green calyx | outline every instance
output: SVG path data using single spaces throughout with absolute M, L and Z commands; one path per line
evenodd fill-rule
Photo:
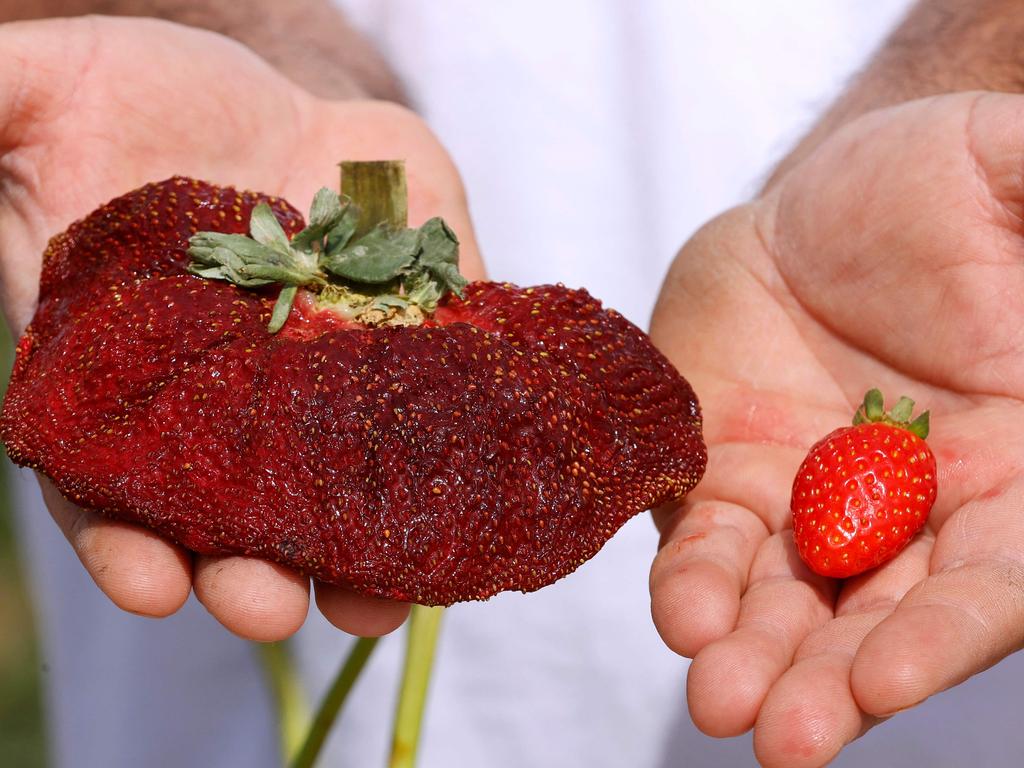
M 925 411 L 913 419 L 914 401 L 907 397 L 901 397 L 889 412 L 885 412 L 883 394 L 877 389 L 872 389 L 867 392 L 863 404 L 857 409 L 852 424 L 857 425 L 865 423 L 882 423 L 904 429 L 925 440 L 929 433 L 930 425 L 929 412 Z
M 224 280 L 249 289 L 280 283 L 282 287 L 267 330 L 275 334 L 286 322 L 299 287 L 318 293 L 318 303 L 349 319 L 368 325 L 417 325 L 436 310 L 439 301 L 450 292 L 461 297 L 467 281 L 458 270 L 458 239 L 441 218 L 432 218 L 418 229 L 392 226 L 389 222 L 372 223 L 360 222 L 360 208 L 349 199 L 324 187 L 314 195 L 307 227 L 289 240 L 269 205 L 262 202 L 252 210 L 249 236 L 208 231 L 198 233 L 189 239 L 190 273 L 209 279 Z

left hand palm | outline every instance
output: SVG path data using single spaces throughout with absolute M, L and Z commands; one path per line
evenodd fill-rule
M 679 508 L 657 513 L 664 540 L 651 574 L 654 618 L 669 647 L 694 659 L 687 684 L 691 713 L 701 730 L 723 737 L 754 728 L 755 753 L 765 765 L 821 766 L 885 715 L 910 707 L 986 668 L 1024 644 L 1024 256 L 1024 176 L 1024 97 L 966 94 L 919 101 L 866 116 L 837 133 L 758 201 L 728 213 L 702 230 L 680 254 L 666 283 L 651 328 L 655 341 L 687 376 L 702 399 L 709 450 L 708 475 Z M 887 404 L 904 393 L 932 412 L 932 446 L 939 464 L 939 496 L 925 531 L 891 563 L 840 583 L 811 573 L 797 557 L 790 530 L 789 493 L 797 466 L 813 441 L 848 421 L 865 391 L 875 385 L 887 394 Z
M 317 99 L 277 73 L 247 49 L 223 37 L 153 20 L 91 18 L 0 25 L 0 47 L 6 58 L 0 72 L 0 301 L 15 335 L 23 330 L 35 311 L 42 253 L 49 238 L 109 199 L 147 183 L 178 174 L 278 195 L 304 209 L 319 186 L 337 186 L 339 159 L 406 159 L 409 176 L 409 214 L 413 225 L 440 213 L 460 233 L 466 275 L 480 279 L 484 271 L 474 244 L 460 179 L 444 150 L 421 119 L 397 106 L 367 101 L 334 102 Z M 142 528 L 80 509 L 43 482 L 48 507 L 97 584 L 123 610 L 159 617 L 177 611 L 192 590 L 217 619 L 242 637 L 276 640 L 296 632 L 307 613 L 309 579 L 287 568 L 251 557 L 196 556 Z M 335 624 L 356 634 L 381 634 L 399 625 L 409 610 L 407 605 L 362 597 L 350 591 L 316 582 L 319 610 Z

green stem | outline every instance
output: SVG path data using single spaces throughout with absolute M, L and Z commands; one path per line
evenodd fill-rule
M 256 644 L 262 666 L 268 682 L 278 717 L 279 734 L 282 753 L 285 761 L 298 750 L 309 723 L 309 711 L 287 642 L 283 641 L 272 643 L 260 643 Z
M 311 768 L 318 758 L 324 743 L 349 693 L 354 685 L 377 643 L 378 638 L 359 638 L 353 646 L 318 709 L 305 739 L 291 764 L 291 768 Z
M 268 327 L 269 333 L 276 333 L 281 329 L 288 318 L 297 292 L 297 285 L 286 285 L 281 289 L 277 300 L 273 309 L 271 318 Z
M 389 162 L 342 162 L 341 189 L 364 213 L 360 218 L 364 231 L 356 230 L 356 234 L 364 234 L 383 221 L 397 230 L 407 226 L 406 187 L 404 163 L 400 161 Z M 410 640 L 396 730 L 396 745 L 399 731 L 403 734 L 403 744 L 411 743 L 410 759 L 414 759 L 416 745 L 440 614 L 439 608 L 436 617 L 430 616 L 426 624 L 418 611 L 434 611 L 417 607 L 413 609 L 410 627 Z M 348 696 L 378 642 L 378 638 L 360 638 L 353 646 L 318 709 L 308 733 L 291 764 L 291 768 L 311 768 L 317 760 L 328 735 Z M 423 666 L 424 642 L 428 644 L 425 672 Z M 411 706 L 405 702 L 409 697 L 414 715 L 402 714 Z M 412 763 L 393 763 L 400 766 Z M 421 682 L 410 683 L 414 679 Z
M 365 233 L 382 221 L 396 228 L 403 228 L 407 225 L 406 202 L 406 185 L 404 161 L 376 161 L 372 162 L 342 162 L 341 191 L 363 210 L 362 225 L 357 225 L 357 233 Z M 304 741 L 291 764 L 291 768 L 311 768 L 316 762 L 328 735 L 348 696 L 378 642 L 378 638 L 359 638 L 350 651 L 319 707 Z
M 427 693 L 443 611 L 442 607 L 428 607 L 416 605 L 412 609 L 411 617 L 409 621 L 407 649 L 404 668 L 394 726 L 390 768 L 412 768 L 415 764 Z

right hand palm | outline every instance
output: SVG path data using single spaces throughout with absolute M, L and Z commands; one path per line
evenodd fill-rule
M 652 337 L 683 370 L 701 397 L 710 455 L 706 477 L 678 509 L 661 511 L 662 547 L 652 570 L 653 614 L 667 645 L 694 660 L 689 670 L 688 702 L 696 724 L 711 735 L 728 737 L 753 728 L 755 753 L 766 766 L 821 766 L 881 718 L 906 709 L 990 666 L 1024 644 L 1024 472 L 1024 338 L 1021 334 L 1024 242 L 1021 238 L 1024 97 L 960 94 L 914 102 L 865 116 L 837 132 L 760 199 L 713 221 L 682 250 L 666 282 L 652 325 Z M 848 421 L 865 390 L 876 384 L 891 398 L 907 393 L 933 412 L 930 442 L 938 460 L 939 495 L 925 531 L 887 565 L 843 582 L 816 576 L 796 555 L 788 503 L 796 469 L 812 442 Z
M 443 215 L 459 233 L 463 244 L 463 271 L 471 278 L 482 277 L 483 270 L 474 244 L 460 182 L 446 154 L 423 123 L 404 109 L 378 102 L 323 102 L 292 84 L 244 47 L 216 35 L 156 21 L 90 18 L 1 25 L 0 44 L 8 63 L 0 73 L 0 299 L 15 335 L 21 332 L 34 314 L 42 253 L 49 238 L 102 203 L 143 184 L 178 174 L 281 196 L 303 210 L 319 186 L 337 187 L 337 162 L 343 159 L 406 159 L 408 168 L 410 222 L 416 224 L 432 215 Z M 308 607 L 308 579 L 278 565 L 250 558 L 195 556 L 140 527 L 107 519 L 69 504 L 45 479 L 40 479 L 51 512 L 100 588 L 121 608 L 144 615 L 163 616 L 178 610 L 194 585 L 197 596 L 222 623 L 241 636 L 262 640 L 282 639 L 298 629 Z M 342 589 L 316 585 L 319 608 L 335 624 L 356 634 L 381 634 L 403 621 L 408 606 L 363 598 Z

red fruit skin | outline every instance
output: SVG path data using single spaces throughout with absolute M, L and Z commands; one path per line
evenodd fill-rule
M 301 291 L 289 320 L 276 336 L 266 330 L 277 290 L 251 291 L 187 274 L 187 240 L 198 229 L 244 233 L 254 204 L 267 199 L 289 235 L 304 226 L 298 213 L 281 201 L 177 177 L 121 196 L 52 240 L 45 257 L 38 312 L 21 341 L 0 421 L 0 434 L 13 461 L 42 471 L 71 501 L 109 516 L 142 524 L 195 552 L 257 555 L 360 593 L 433 605 L 486 597 L 507 589 L 534 590 L 565 575 L 590 558 L 627 519 L 646 509 L 683 496 L 702 475 L 706 460 L 699 407 L 690 386 L 636 327 L 585 293 L 555 285 L 526 289 L 491 283 L 470 284 L 463 300 L 451 296 L 428 323 L 418 328 L 365 328 L 340 320 Z
M 882 423 L 867 423 L 835 430 L 813 446 L 797 472 L 791 498 L 794 538 L 800 556 L 810 569 L 823 576 L 845 578 L 857 575 L 882 564 L 895 557 L 924 526 L 937 494 L 935 458 L 925 441 L 905 429 Z

